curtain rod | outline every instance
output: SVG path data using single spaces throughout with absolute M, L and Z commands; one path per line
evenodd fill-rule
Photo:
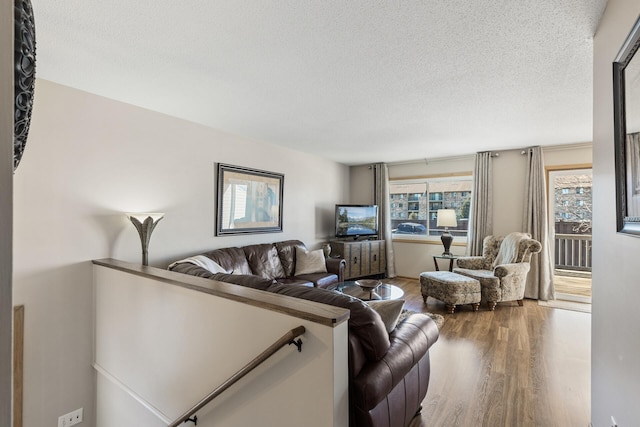
M 474 154 L 459 156 L 451 156 L 447 157 L 433 158 L 429 159 L 427 158 L 412 160 L 393 162 L 389 162 L 387 166 L 393 166 L 415 164 L 429 162 L 435 162 L 455 160 L 465 160 L 474 158 L 475 152 Z
M 464 155 L 435 158 L 428 159 L 427 158 L 412 160 L 392 162 L 387 163 L 388 166 L 396 166 L 414 164 L 428 162 L 435 162 L 457 160 L 464 160 L 473 159 L 476 153 Z M 567 144 L 546 146 L 542 146 L 543 151 L 558 151 L 592 147 L 592 142 L 581 142 L 583 143 Z M 500 157 L 500 151 L 512 151 L 519 150 L 516 148 L 514 149 L 508 149 L 497 151 L 491 151 L 491 157 L 497 158 Z M 526 154 L 526 149 L 520 149 L 522 154 Z

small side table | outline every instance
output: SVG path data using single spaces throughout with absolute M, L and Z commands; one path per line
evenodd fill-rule
M 454 261 L 460 257 L 456 255 L 434 255 L 433 258 L 435 266 L 435 271 L 440 271 L 437 259 L 442 259 L 449 260 L 449 272 L 452 272 L 453 268 Z

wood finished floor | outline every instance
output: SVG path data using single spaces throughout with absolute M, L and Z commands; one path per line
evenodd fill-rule
M 554 282 L 555 292 L 585 297 L 591 297 L 591 277 L 575 277 L 560 275 L 554 275 Z
M 426 311 L 443 315 L 446 319 L 438 341 L 431 349 L 431 380 L 421 416 L 412 421 L 410 427 L 441 426 L 477 427 L 567 426 L 588 427 L 590 420 L 590 314 L 538 306 L 536 301 L 526 299 L 522 308 L 514 302 L 499 303 L 495 311 L 490 313 L 484 305 L 479 312 L 473 312 L 469 306 L 457 307 L 454 315 L 447 314 L 443 303 L 431 298 L 424 305 L 417 280 L 397 278 L 384 280 L 402 287 L 405 292 L 405 308 L 416 311 Z

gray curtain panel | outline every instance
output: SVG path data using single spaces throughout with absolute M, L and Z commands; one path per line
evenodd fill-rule
M 476 256 L 482 255 L 482 249 L 483 239 L 488 235 L 493 234 L 493 184 L 492 157 L 490 152 L 480 152 L 475 154 L 475 162 L 473 178 L 473 184 L 472 201 L 470 211 L 470 215 L 468 236 L 467 255 Z
M 392 241 L 392 233 L 390 207 L 388 168 L 384 162 L 373 165 L 374 171 L 374 203 L 378 205 L 379 213 L 379 238 L 385 240 L 386 256 L 386 267 L 387 277 L 391 278 L 396 276 L 395 265 Z
M 553 282 L 553 271 L 554 267 L 551 255 L 548 229 L 546 189 L 546 180 L 542 150 L 540 146 L 527 149 L 527 169 L 524 193 L 525 193 L 523 216 L 523 231 L 531 234 L 532 238 L 539 241 L 542 246 L 542 250 L 539 254 L 532 256 L 525 291 L 525 297 L 545 301 L 555 299 L 555 294 Z

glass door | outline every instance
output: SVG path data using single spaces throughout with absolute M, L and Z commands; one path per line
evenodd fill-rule
M 554 262 L 554 282 L 556 299 L 586 303 L 591 303 L 592 231 L 592 170 L 588 169 L 569 169 L 549 171 L 549 222 Z

